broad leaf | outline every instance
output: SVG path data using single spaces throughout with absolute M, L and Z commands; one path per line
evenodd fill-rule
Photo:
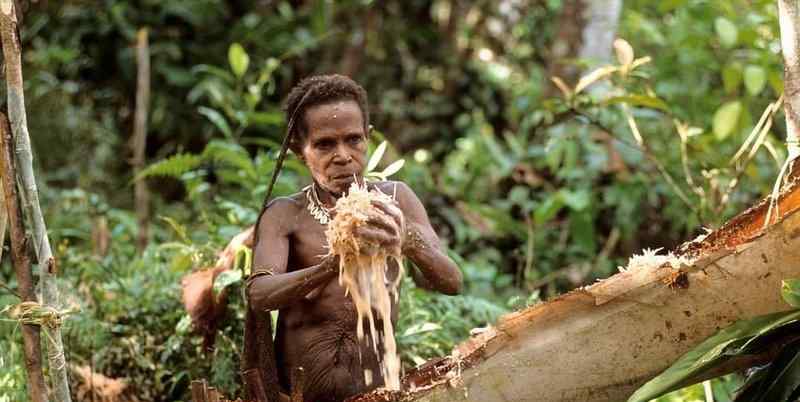
M 618 62 L 623 66 L 628 66 L 633 63 L 634 59 L 634 51 L 631 45 L 624 39 L 618 38 L 613 42 L 613 46 L 615 51 Z
M 731 101 L 722 105 L 715 113 L 713 117 L 713 130 L 717 139 L 719 140 L 723 140 L 731 134 L 737 126 L 743 107 L 741 101 Z
M 384 179 L 396 173 L 403 167 L 405 163 L 405 159 L 401 159 L 394 162 L 388 166 L 380 173 L 384 178 Z
M 238 43 L 233 43 L 229 48 L 228 54 L 228 58 L 231 69 L 235 75 L 239 78 L 243 77 L 247 70 L 249 65 L 249 57 L 243 47 Z
M 764 88 L 767 82 L 767 75 L 765 70 L 759 66 L 750 65 L 745 68 L 744 73 L 744 84 L 749 94 L 754 96 L 759 94 Z
M 790 355 L 783 355 L 773 363 L 775 376 L 766 375 L 770 382 L 760 400 L 762 402 L 788 402 L 791 395 L 800 385 L 800 354 L 797 347 L 793 347 Z
M 252 269 L 252 262 L 253 256 L 251 248 L 244 245 L 240 245 L 235 252 L 234 267 L 233 265 L 234 270 L 237 270 L 241 272 L 246 276 L 249 276 Z
M 366 172 L 372 172 L 376 168 L 383 156 L 387 148 L 387 142 L 383 141 L 378 145 L 373 153 L 370 158 L 367 165 Z
M 736 92 L 742 81 L 743 77 L 741 65 L 737 63 L 733 63 L 725 66 L 722 71 L 722 75 L 723 85 L 726 92 L 732 94 Z
M 204 116 L 216 126 L 227 138 L 232 139 L 232 131 L 227 121 L 223 115 L 217 111 L 213 109 L 203 106 L 198 107 L 198 112 Z
M 664 111 L 668 111 L 668 107 L 666 103 L 660 99 L 656 97 L 644 95 L 628 95 L 626 96 L 618 96 L 609 98 L 605 100 L 605 104 L 626 103 L 635 106 L 640 106 Z
M 619 68 L 614 66 L 606 66 L 597 69 L 586 75 L 580 78 L 574 90 L 574 94 L 578 94 L 592 84 L 602 79 L 607 77 L 613 73 L 619 70 Z
M 790 305 L 794 307 L 800 308 L 800 279 L 789 279 L 782 281 L 781 293 L 784 300 Z
M 722 17 L 718 17 L 715 21 L 715 29 L 722 45 L 727 48 L 731 48 L 736 44 L 738 36 L 738 30 L 736 26 L 731 21 L 727 19 Z
M 702 374 L 714 369 L 735 356 L 756 353 L 755 342 L 758 338 L 789 324 L 796 322 L 800 319 L 800 310 L 785 311 L 761 316 L 748 320 L 739 321 L 728 327 L 721 330 L 701 343 L 678 359 L 671 367 L 641 387 L 629 398 L 627 402 L 645 402 L 687 385 L 690 380 L 697 378 Z
M 554 218 L 564 205 L 563 198 L 557 193 L 545 199 L 543 203 L 538 206 L 534 211 L 533 218 L 534 216 L 534 222 L 538 225 L 544 224 Z
M 220 273 L 215 279 L 213 285 L 213 292 L 216 297 L 227 287 L 242 280 L 243 275 L 241 270 L 227 270 Z

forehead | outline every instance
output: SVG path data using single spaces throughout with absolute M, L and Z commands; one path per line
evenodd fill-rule
M 340 132 L 363 132 L 364 126 L 364 122 L 362 113 L 358 103 L 352 100 L 339 100 L 312 106 L 306 109 L 304 114 L 306 126 L 309 135 L 320 134 L 334 134 Z

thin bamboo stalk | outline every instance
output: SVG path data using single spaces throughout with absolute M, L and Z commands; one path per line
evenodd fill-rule
M 32 225 L 33 241 L 37 258 L 42 296 L 42 302 L 45 306 L 55 308 L 59 307 L 58 292 L 55 281 L 56 265 L 50 245 L 43 216 L 41 210 L 33 168 L 33 159 L 26 119 L 21 64 L 21 45 L 19 39 L 14 0 L 0 0 L 0 33 L 5 61 L 8 110 L 15 147 L 15 153 L 22 192 L 21 197 L 24 208 L 28 213 Z M 51 384 L 54 400 L 61 402 L 71 401 L 60 326 L 46 326 L 45 331 Z
M 137 62 L 137 82 L 136 103 L 132 141 L 133 153 L 132 165 L 136 174 L 143 169 L 145 164 L 145 157 L 148 113 L 150 93 L 150 63 L 148 37 L 148 31 L 145 27 L 137 32 L 136 58 Z M 145 179 L 141 178 L 135 181 L 135 205 L 138 224 L 137 247 L 140 252 L 147 246 L 148 240 L 149 204 L 149 193 Z
M 17 200 L 16 179 L 16 171 L 13 161 L 13 153 L 11 149 L 11 133 L 6 116 L 0 112 L 0 160 L 2 160 L 2 186 L 4 198 L 4 206 L 9 219 L 12 264 L 16 272 L 19 293 L 23 302 L 37 301 L 34 289 L 30 260 L 28 256 L 24 225 L 21 209 Z M 47 396 L 42 367 L 40 336 L 40 327 L 35 325 L 23 324 L 22 329 L 26 371 L 28 376 L 29 394 L 32 402 L 47 402 Z

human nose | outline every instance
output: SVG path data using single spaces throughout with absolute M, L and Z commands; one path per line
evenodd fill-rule
M 352 155 L 348 151 L 345 146 L 338 146 L 334 154 L 333 161 L 335 163 L 344 165 L 350 163 L 353 159 Z

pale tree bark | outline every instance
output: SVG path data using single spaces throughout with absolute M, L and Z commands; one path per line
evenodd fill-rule
M 612 45 L 615 38 L 622 7 L 622 0 L 593 0 L 587 4 L 584 13 L 585 24 L 583 28 L 581 48 L 577 54 L 580 58 L 589 62 L 592 67 L 602 64 L 606 64 L 612 61 Z
M 13 162 L 14 156 L 11 146 L 12 142 L 11 132 L 5 115 L 0 112 L 0 159 L 2 163 L 2 190 L 4 203 L 2 209 L 6 210 L 10 223 L 11 260 L 17 277 L 19 296 L 23 302 L 36 302 L 31 265 L 28 253 L 22 212 L 18 202 L 18 196 L 16 186 L 16 169 Z M 48 399 L 43 375 L 40 339 L 40 326 L 23 323 L 22 330 L 25 365 L 28 381 L 29 396 L 32 402 L 46 402 Z
M 612 45 L 615 38 L 622 7 L 622 0 L 576 0 L 565 2 L 559 16 L 558 28 L 550 50 L 548 70 L 549 75 L 558 77 L 567 82 L 574 83 L 583 71 L 607 64 L 612 61 Z M 587 68 L 582 69 L 574 63 L 578 60 L 585 62 Z M 597 84 L 593 87 L 603 87 Z
M 56 281 L 57 268 L 50 245 L 39 201 L 33 166 L 33 160 L 26 119 L 21 66 L 21 45 L 19 39 L 15 6 L 13 0 L 0 0 L 0 21 L 6 77 L 8 110 L 14 142 L 15 154 L 23 204 L 31 223 L 32 229 L 34 250 L 36 254 L 42 296 L 41 301 L 45 307 L 57 310 L 60 306 Z M 55 400 L 60 402 L 71 401 L 67 376 L 67 372 L 60 327 L 56 325 L 44 325 L 45 330 L 52 392 Z
M 785 97 L 784 108 L 786 119 L 788 156 L 784 171 L 792 163 L 796 164 L 795 160 L 800 156 L 800 37 L 798 31 L 800 27 L 800 5 L 797 0 L 778 0 L 779 18 L 782 51 L 784 62 L 784 93 Z M 800 169 L 793 169 L 795 176 L 800 175 Z
M 7 231 L 8 219 L 8 215 L 6 205 L 2 204 L 0 207 L 0 261 L 2 261 L 3 250 L 3 246 L 5 243 L 5 236 Z M 5 192 L 2 186 L 0 186 L 0 199 L 5 199 Z
M 137 81 L 136 104 L 132 139 L 133 157 L 132 162 L 134 174 L 144 169 L 147 131 L 147 125 L 150 91 L 150 62 L 148 38 L 148 31 L 145 27 L 137 32 L 136 56 L 137 64 Z M 149 193 L 145 178 L 141 178 L 135 181 L 135 204 L 138 226 L 137 247 L 140 252 L 147 246 L 149 234 Z
M 503 317 L 493 326 L 458 346 L 451 355 L 406 378 L 406 387 L 418 389 L 404 396 L 404 401 L 481 401 L 616 402 L 626 400 L 639 386 L 665 369 L 680 356 L 720 329 L 738 320 L 790 309 L 780 296 L 781 279 L 800 277 L 800 182 L 785 190 L 780 199 L 780 221 L 764 229 L 768 205 L 766 199 L 703 239 L 684 244 L 671 259 L 640 259 L 622 272 L 594 285 L 577 290 L 553 300 Z M 395 397 L 376 393 L 356 398 L 353 402 L 399 400 Z M 758 359 L 742 359 L 725 368 L 729 372 L 762 362 Z

